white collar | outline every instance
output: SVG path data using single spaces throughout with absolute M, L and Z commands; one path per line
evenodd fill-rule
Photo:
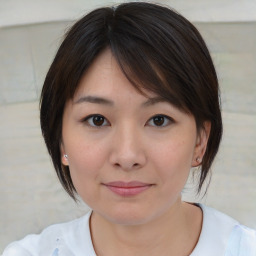
M 233 228 L 238 222 L 226 215 L 216 210 L 206 206 L 199 204 L 197 205 L 202 209 L 203 215 L 203 223 L 201 232 L 198 243 L 190 256 L 209 256 L 224 255 L 229 238 Z

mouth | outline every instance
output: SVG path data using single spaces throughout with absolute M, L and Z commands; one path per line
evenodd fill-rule
M 120 181 L 113 181 L 115 182 L 103 183 L 104 187 L 105 186 L 111 191 L 120 196 L 127 197 L 129 197 L 137 195 L 141 193 L 150 188 L 153 184 L 145 183 L 137 181 L 126 182 Z

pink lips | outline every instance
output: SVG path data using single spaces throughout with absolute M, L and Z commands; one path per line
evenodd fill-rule
M 126 182 L 118 181 L 114 181 L 116 182 L 111 182 L 104 184 L 105 186 L 113 192 L 121 196 L 134 196 L 146 190 L 152 186 L 152 184 L 145 183 L 136 181 Z

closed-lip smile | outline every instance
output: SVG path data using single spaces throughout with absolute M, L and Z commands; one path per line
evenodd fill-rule
M 125 197 L 129 197 L 137 195 L 150 188 L 153 184 L 141 182 L 139 181 L 132 181 L 128 182 L 120 181 L 112 181 L 114 182 L 103 183 L 107 188 L 116 194 Z

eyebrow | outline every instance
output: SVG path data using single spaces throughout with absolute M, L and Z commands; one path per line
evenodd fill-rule
M 156 96 L 156 97 L 149 98 L 146 102 L 142 103 L 142 106 L 145 107 L 151 106 L 161 102 L 168 102 L 167 99 L 164 98 L 160 96 Z
M 108 99 L 96 96 L 84 96 L 78 99 L 78 100 L 74 102 L 74 104 L 87 103 L 85 102 L 91 103 L 107 105 L 112 106 L 114 105 L 114 102 Z M 158 96 L 150 98 L 148 98 L 148 100 L 142 103 L 142 107 L 146 107 L 154 105 L 161 102 L 168 102 L 167 100 L 162 97 Z
M 84 103 L 86 102 L 98 104 L 108 105 L 110 106 L 114 105 L 114 102 L 110 100 L 100 97 L 94 96 L 84 96 L 80 98 L 76 101 L 75 100 L 75 104 Z

